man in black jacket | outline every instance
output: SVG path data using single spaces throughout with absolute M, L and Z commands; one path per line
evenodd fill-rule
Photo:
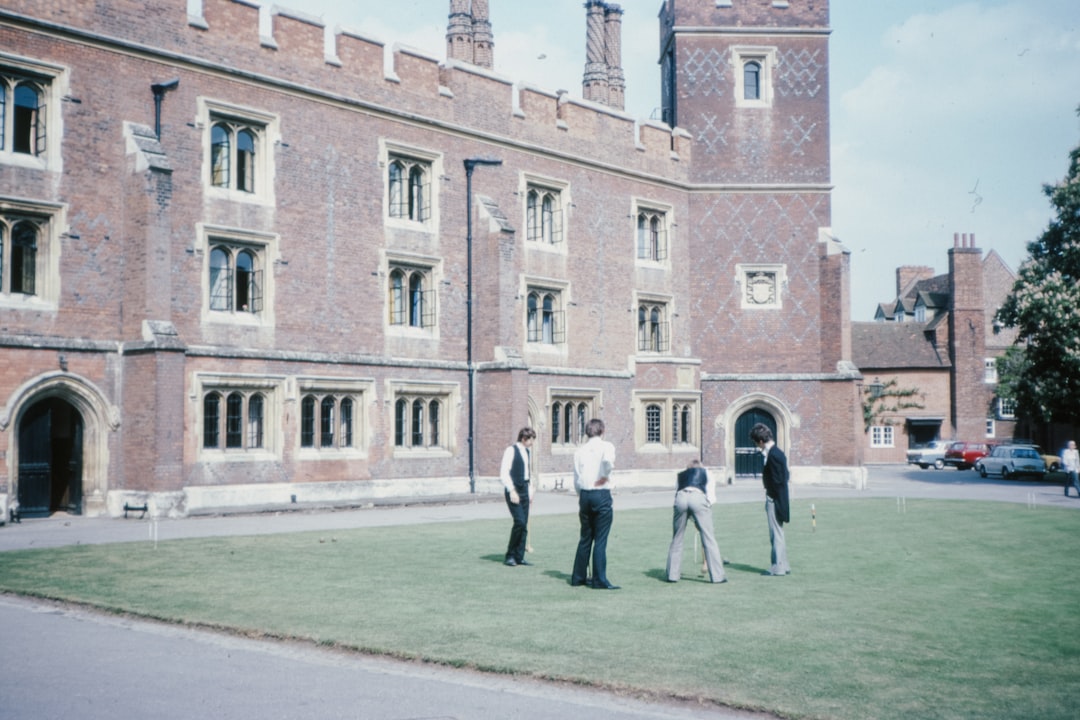
M 765 457 L 762 479 L 766 494 L 766 509 L 772 549 L 771 554 L 771 568 L 762 575 L 771 576 L 782 576 L 790 574 L 790 567 L 787 559 L 786 544 L 782 525 L 790 520 L 788 486 L 789 474 L 786 456 L 775 444 L 771 430 L 764 424 L 758 423 L 750 430 L 750 438 Z

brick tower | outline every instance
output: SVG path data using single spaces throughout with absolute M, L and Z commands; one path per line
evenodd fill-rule
M 686 158 L 690 180 L 698 188 L 690 202 L 691 224 L 678 232 L 694 263 L 691 286 L 694 335 L 703 345 L 703 394 L 720 428 L 727 458 L 747 453 L 745 433 L 732 427 L 758 412 L 776 421 L 778 442 L 791 451 L 793 464 L 843 464 L 857 461 L 848 443 L 861 426 L 852 413 L 859 403 L 850 356 L 849 253 L 831 236 L 828 71 L 828 2 L 811 0 L 795 3 L 766 0 L 666 0 L 659 13 L 663 120 L 691 138 L 692 158 Z M 802 380 L 824 380 L 810 388 Z M 744 395 L 747 382 L 759 388 Z

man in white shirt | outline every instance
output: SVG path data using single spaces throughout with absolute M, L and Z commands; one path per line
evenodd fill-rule
M 620 587 L 609 582 L 606 575 L 606 547 L 613 516 L 610 475 L 614 467 L 615 449 L 613 444 L 602 439 L 605 428 L 602 420 L 594 418 L 587 423 L 586 434 L 589 440 L 574 453 L 574 483 L 579 495 L 580 538 L 570 584 L 574 586 L 588 585 L 595 589 L 616 590 Z M 592 577 L 587 576 L 590 554 L 592 558 Z
M 1078 497 L 1080 497 L 1080 452 L 1078 452 L 1076 441 L 1069 440 L 1066 448 L 1062 452 L 1062 469 L 1066 474 L 1064 493 L 1066 497 L 1069 495 L 1069 486 L 1076 487 Z
M 507 566 L 532 565 L 525 558 L 529 510 L 533 492 L 531 484 L 531 454 L 530 449 L 536 437 L 535 431 L 528 426 L 519 430 L 517 442 L 506 449 L 501 463 L 500 476 L 506 500 L 513 522 L 504 562 Z

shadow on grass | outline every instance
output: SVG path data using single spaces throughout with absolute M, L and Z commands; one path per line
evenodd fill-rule
M 727 570 L 748 573 L 755 575 L 761 575 L 769 569 L 769 568 L 750 565 L 742 563 L 726 563 Z
M 565 583 L 568 585 L 571 581 L 571 574 L 569 573 L 557 570 L 546 570 L 542 573 L 547 576 Z

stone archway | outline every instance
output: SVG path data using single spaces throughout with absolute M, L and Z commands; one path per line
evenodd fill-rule
M 752 447 L 747 437 L 740 437 L 739 434 L 747 435 L 750 428 L 742 426 L 762 421 L 773 430 L 777 445 L 787 453 L 790 447 L 791 430 L 797 426 L 797 419 L 779 399 L 766 393 L 752 393 L 738 399 L 730 405 L 724 415 L 724 427 L 728 429 L 725 444 L 725 462 L 733 477 L 739 470 L 738 456 L 740 452 Z
M 119 410 L 107 401 L 98 388 L 83 378 L 63 372 L 55 372 L 40 376 L 17 388 L 4 408 L 0 409 L 0 431 L 13 427 L 13 437 L 20 438 L 26 424 L 28 431 L 30 423 L 39 422 L 43 410 L 56 411 L 58 419 L 68 413 L 62 421 L 67 426 L 60 434 L 78 433 L 79 437 L 70 437 L 71 448 L 78 442 L 78 456 L 67 460 L 77 459 L 81 496 L 80 511 L 87 515 L 98 515 L 107 513 L 106 501 L 108 489 L 108 434 L 119 427 Z M 9 503 L 20 496 L 19 467 L 24 464 L 19 455 L 25 450 L 18 441 L 10 444 L 8 463 L 11 475 Z

